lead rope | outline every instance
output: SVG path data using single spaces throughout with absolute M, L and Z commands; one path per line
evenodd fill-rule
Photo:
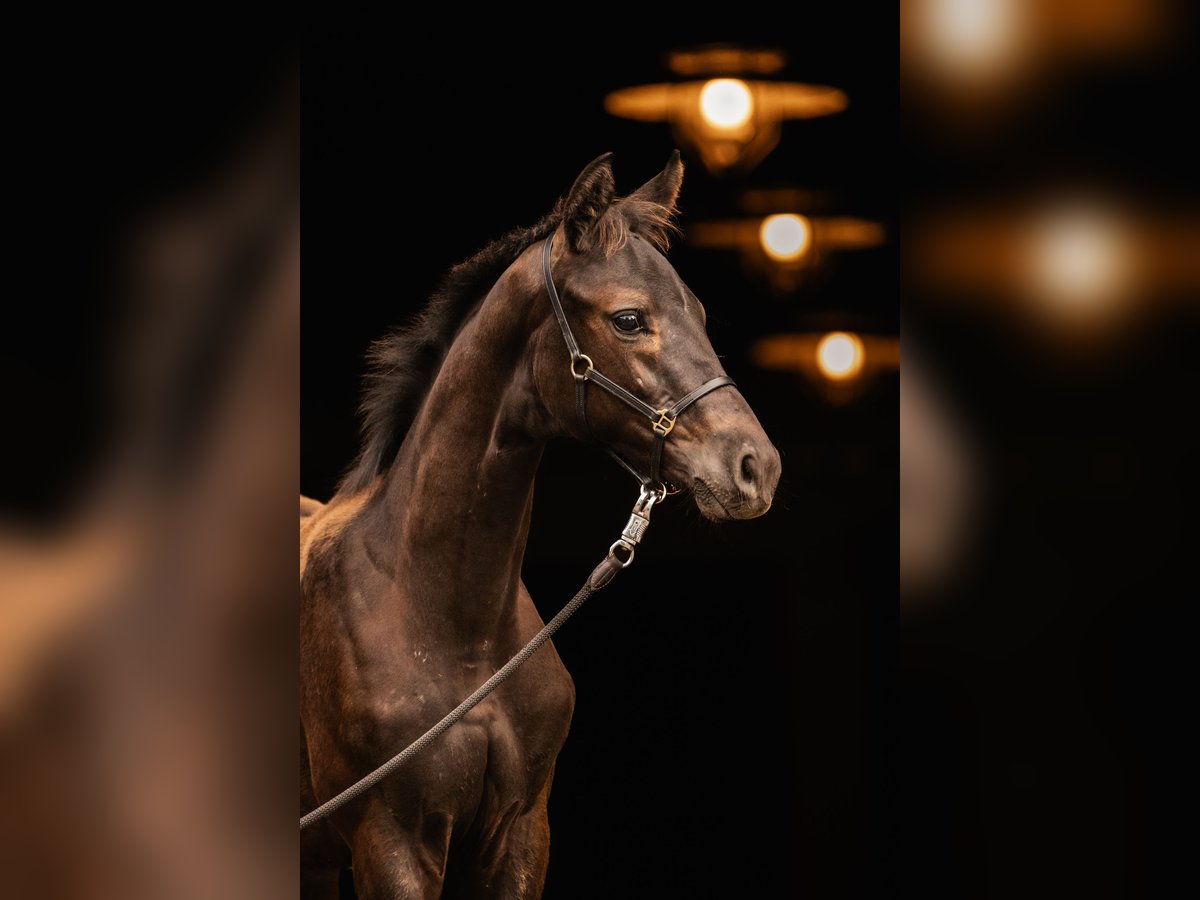
M 583 604 L 587 599 L 610 583 L 617 573 L 632 564 L 637 546 L 648 528 L 652 507 L 664 497 L 663 489 L 644 486 L 620 538 L 611 545 L 606 556 L 590 575 L 578 592 L 521 650 L 474 692 L 409 746 L 360 780 L 299 819 L 301 830 L 324 818 L 373 787 L 407 763 L 459 721 L 527 661 Z M 624 551 L 624 558 L 618 555 L 618 551 Z

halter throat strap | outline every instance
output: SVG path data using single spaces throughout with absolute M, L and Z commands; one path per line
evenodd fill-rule
M 586 435 L 592 436 L 586 413 L 587 385 L 592 382 L 649 420 L 654 437 L 648 474 L 644 475 L 609 447 L 603 447 L 619 464 L 644 485 L 667 490 L 660 474 L 661 460 L 665 440 L 672 430 L 679 415 L 702 397 L 715 390 L 726 386 L 737 387 L 728 375 L 717 376 L 705 382 L 668 407 L 654 407 L 598 371 L 590 358 L 582 352 L 572 332 L 552 275 L 552 252 L 554 233 L 545 239 L 542 257 L 545 286 L 570 357 L 569 369 L 576 386 L 576 413 Z

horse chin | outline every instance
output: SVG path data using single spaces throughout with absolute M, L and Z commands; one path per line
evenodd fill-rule
M 705 518 L 715 522 L 751 519 L 762 515 L 769 509 L 770 503 L 749 503 L 736 491 L 732 492 L 732 496 L 724 496 L 701 478 L 696 478 L 692 480 L 691 491 L 698 509 Z

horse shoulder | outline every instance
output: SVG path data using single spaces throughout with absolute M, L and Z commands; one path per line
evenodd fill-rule
M 549 642 L 527 662 L 528 674 L 518 680 L 523 693 L 521 714 L 537 720 L 553 743 L 562 746 L 573 713 L 576 699 L 574 682 L 553 643 Z M 519 587 L 518 608 L 519 642 L 523 644 L 533 637 L 544 624 L 525 586 L 522 582 Z
M 346 497 L 337 496 L 325 504 L 301 496 L 301 511 L 299 527 L 300 577 L 303 578 L 309 560 L 315 549 L 326 549 L 339 541 L 348 526 L 361 510 L 370 492 L 365 490 Z

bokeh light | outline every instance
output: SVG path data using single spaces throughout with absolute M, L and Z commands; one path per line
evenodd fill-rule
M 818 367 L 824 376 L 835 381 L 847 381 L 857 376 L 863 368 L 864 356 L 863 343 L 857 335 L 847 332 L 831 332 L 821 339 L 816 349 Z
M 707 76 L 702 79 L 643 84 L 620 88 L 606 95 L 603 108 L 613 116 L 646 122 L 667 122 L 681 148 L 695 152 L 711 174 L 723 176 L 744 175 L 760 163 L 779 144 L 783 121 L 827 116 L 845 109 L 849 100 L 843 91 L 829 86 L 778 80 L 751 79 L 746 76 L 773 74 L 783 67 L 786 55 L 776 50 L 719 45 L 670 53 L 666 62 L 676 74 Z
M 724 130 L 733 130 L 745 125 L 754 112 L 754 101 L 753 96 L 747 84 L 740 79 L 721 78 L 708 81 L 701 90 L 699 100 L 701 114 L 704 120 L 712 127 Z
M 1128 244 L 1119 221 L 1114 215 L 1100 208 L 1083 205 L 1063 205 L 1047 211 L 1030 231 L 1027 255 L 1030 276 L 1035 292 L 1043 298 L 1049 312 L 1074 317 L 1099 315 L 1108 309 L 1124 288 L 1129 268 Z
M 959 77 L 972 77 L 994 74 L 1011 64 L 1017 56 L 1023 35 L 1024 4 L 1019 0 L 923 0 L 916 8 L 917 15 L 912 21 L 929 60 L 947 73 Z
M 771 258 L 780 262 L 792 262 L 804 256 L 811 246 L 812 230 L 810 223 L 805 217 L 794 214 L 779 214 L 766 217 L 761 224 L 759 235 L 761 245 L 765 253 Z

